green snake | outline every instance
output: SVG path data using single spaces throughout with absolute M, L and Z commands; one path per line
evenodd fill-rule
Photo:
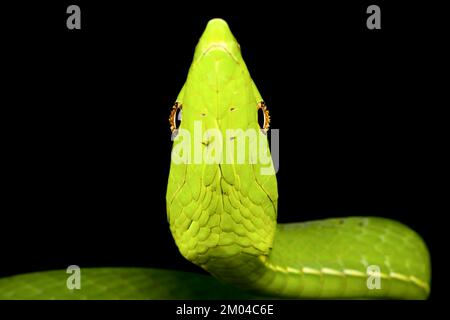
M 299 223 L 277 224 L 277 181 L 267 139 L 270 116 L 263 100 L 249 73 L 241 54 L 240 47 L 225 21 L 213 18 L 208 24 L 196 47 L 194 57 L 185 83 L 171 112 L 170 121 L 173 139 L 172 156 L 166 199 L 168 220 L 173 237 L 182 255 L 214 276 L 168 270 L 137 268 L 88 268 L 81 271 L 82 287 L 78 290 L 68 289 L 66 285 L 67 273 L 59 270 L 20 275 L 0 279 L 0 299 L 195 299 L 272 297 L 270 298 L 367 298 L 426 299 L 430 292 L 431 269 L 429 253 L 423 240 L 412 230 L 396 221 L 374 217 L 359 217 L 337 218 Z M 257 115 L 262 112 L 265 122 L 260 126 Z

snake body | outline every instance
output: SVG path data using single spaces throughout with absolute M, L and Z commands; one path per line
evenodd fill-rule
M 277 182 L 272 162 L 266 165 L 257 161 L 239 162 L 233 148 L 226 148 L 226 143 L 206 137 L 201 141 L 193 141 L 190 156 L 196 152 L 196 147 L 206 155 L 213 147 L 224 155 L 222 159 L 234 160 L 215 163 L 178 163 L 172 162 L 167 193 L 167 211 L 171 230 L 180 251 L 187 259 L 200 266 L 218 278 L 242 288 L 270 295 L 291 298 L 357 298 L 372 297 L 395 298 L 425 298 L 429 292 L 430 270 L 428 252 L 421 238 L 411 230 L 397 222 L 381 218 L 359 217 L 277 225 Z M 215 19 L 210 21 L 197 46 L 187 80 L 177 99 L 177 104 L 182 110 L 182 119 L 179 129 L 195 136 L 195 123 L 204 130 L 215 129 L 225 138 L 229 132 L 237 132 L 232 138 L 238 138 L 249 130 L 258 133 L 258 138 L 267 146 L 264 126 L 261 131 L 258 119 L 258 110 L 264 102 L 243 61 L 238 43 L 223 20 Z M 367 283 L 367 269 L 371 266 L 378 266 L 381 285 L 379 289 L 369 289 Z M 250 148 L 255 141 L 248 141 L 243 150 L 246 156 L 252 154 Z M 174 141 L 173 152 L 187 140 L 183 137 Z
M 241 54 L 240 47 L 225 21 L 213 18 L 208 24 L 197 46 L 187 79 L 177 99 L 171 115 L 171 127 L 174 139 L 166 199 L 168 220 L 173 237 L 182 255 L 187 259 L 210 273 L 216 278 L 167 270 L 114 268 L 86 269 L 86 285 L 77 293 L 69 292 L 65 286 L 66 274 L 58 271 L 21 275 L 0 280 L 0 298 L 135 298 L 246 298 L 258 296 L 289 298 L 378 298 L 425 299 L 429 296 L 431 271 L 429 253 L 423 240 L 411 229 L 396 221 L 374 217 L 360 217 L 338 218 L 299 223 L 277 224 L 277 206 L 278 196 L 276 176 L 268 147 L 267 130 L 270 118 L 263 100 L 249 73 Z M 253 158 L 253 148 L 257 144 L 270 161 L 259 161 Z M 265 121 L 261 128 L 258 122 L 258 111 L 263 110 Z M 181 111 L 182 117 L 179 125 L 175 122 Z M 223 161 L 216 161 L 219 154 Z M 196 131 L 215 133 L 203 134 Z M 255 132 L 255 136 L 245 134 Z

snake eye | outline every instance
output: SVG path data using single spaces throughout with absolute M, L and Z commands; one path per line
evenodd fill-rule
M 262 101 L 257 104 L 258 113 L 258 122 L 261 130 L 265 135 L 268 132 L 270 124 L 270 118 L 269 111 L 267 107 L 263 101 Z
M 179 127 L 181 123 L 182 110 L 182 106 L 180 103 L 176 102 L 173 106 L 169 117 L 170 129 L 172 133 L 172 134 L 176 134 Z

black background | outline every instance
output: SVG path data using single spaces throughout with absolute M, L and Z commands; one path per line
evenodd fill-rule
M 16 18 L 9 25 L 12 54 L 6 61 L 13 70 L 8 75 L 12 99 L 4 102 L 14 114 L 7 118 L 5 184 L 0 238 L 3 243 L 0 268 L 0 276 L 66 267 L 74 263 L 82 267 L 101 266 L 140 266 L 201 271 L 181 257 L 171 237 L 166 220 L 165 197 L 171 146 L 168 116 L 172 105 L 186 77 L 196 43 L 209 18 L 224 17 L 241 45 L 244 60 L 272 114 L 272 128 L 280 129 L 279 222 L 303 221 L 336 216 L 373 215 L 396 219 L 414 228 L 427 241 L 433 260 L 433 298 L 437 298 L 439 284 L 436 273 L 439 240 L 436 222 L 440 215 L 430 208 L 429 128 L 432 124 L 427 109 L 431 99 L 423 85 L 433 78 L 436 39 L 431 36 L 434 26 L 424 22 L 437 8 L 373 1 L 382 9 L 382 30 L 368 30 L 366 8 L 373 2 L 348 3 L 344 1 L 291 4 L 279 2 L 267 4 L 223 3 L 215 6 L 171 3 L 146 5 L 126 2 L 100 2 L 75 1 L 27 5 L 15 9 Z M 66 30 L 66 11 L 68 4 L 80 4 L 82 30 Z

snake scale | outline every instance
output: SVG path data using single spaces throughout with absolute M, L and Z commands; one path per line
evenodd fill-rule
M 418 234 L 399 222 L 378 217 L 357 217 L 337 218 L 299 223 L 277 224 L 277 206 L 278 196 L 276 175 L 270 155 L 267 137 L 270 118 L 267 108 L 247 69 L 238 43 L 224 20 L 214 18 L 208 24 L 196 47 L 194 57 L 185 83 L 172 110 L 170 118 L 173 139 L 172 158 L 166 197 L 168 222 L 175 241 L 182 255 L 214 276 L 167 270 L 136 268 L 82 268 L 82 286 L 80 290 L 69 290 L 66 285 L 67 273 L 58 270 L 20 275 L 0 279 L 0 299 L 185 299 L 275 297 L 280 298 L 367 298 L 426 299 L 430 292 L 431 265 L 427 247 Z M 267 161 L 260 161 L 253 151 L 261 148 L 263 157 Z M 260 126 L 258 116 L 262 112 L 265 122 Z

